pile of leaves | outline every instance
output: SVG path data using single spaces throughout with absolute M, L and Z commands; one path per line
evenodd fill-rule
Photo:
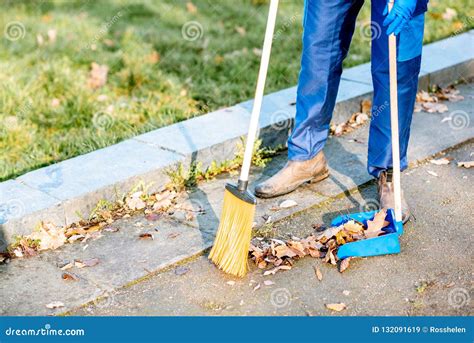
M 445 88 L 440 88 L 438 87 L 432 92 L 421 91 L 417 93 L 414 112 L 419 112 L 424 111 L 430 113 L 443 113 L 448 111 L 448 106 L 440 101 L 456 102 L 464 99 L 463 95 L 459 95 L 459 90 L 452 86 Z
M 414 112 L 419 112 L 424 111 L 430 113 L 443 113 L 448 111 L 448 108 L 446 104 L 442 103 L 444 101 L 455 102 L 465 99 L 453 85 L 445 88 L 436 87 L 432 92 L 427 92 L 423 90 L 417 93 Z M 352 114 L 349 120 L 340 124 L 331 123 L 330 128 L 330 135 L 339 136 L 351 132 L 355 129 L 365 124 L 370 119 L 372 104 L 370 100 L 364 99 L 360 105 L 360 111 Z
M 361 126 L 368 121 L 371 111 L 372 102 L 366 99 L 361 102 L 360 107 L 360 111 L 352 114 L 352 115 L 348 121 L 338 124 L 331 123 L 330 128 L 330 134 L 336 136 L 340 136 L 344 134 L 348 133 Z
M 362 223 L 355 220 L 350 220 L 339 226 L 327 228 L 322 231 L 318 231 L 303 239 L 294 237 L 290 240 L 284 241 L 277 239 L 272 239 L 254 238 L 250 247 L 249 255 L 259 269 L 266 269 L 263 275 L 272 275 L 281 270 L 288 270 L 292 268 L 295 260 L 308 256 L 316 258 L 320 258 L 326 263 L 338 266 L 338 269 L 341 273 L 349 267 L 350 258 L 339 260 L 337 254 L 339 247 L 347 243 L 372 238 L 388 233 L 382 229 L 390 224 L 385 220 L 387 214 L 385 208 L 376 213 L 373 219 L 368 221 L 366 226 Z
M 155 221 L 163 217 L 166 213 L 181 210 L 185 212 L 185 217 L 188 221 L 193 219 L 195 210 L 184 204 L 179 203 L 178 199 L 181 194 L 170 190 L 166 190 L 158 193 L 148 194 L 144 185 L 140 184 L 136 188 L 126 195 L 119 201 L 112 203 L 105 201 L 100 201 L 92 212 L 88 219 L 84 219 L 66 226 L 58 226 L 48 222 L 40 222 L 31 234 L 22 236 L 17 236 L 15 242 L 8 247 L 7 253 L 2 253 L 0 262 L 7 260 L 8 258 L 29 257 L 36 255 L 39 251 L 56 249 L 67 243 L 80 242 L 85 242 L 90 239 L 96 239 L 102 236 L 101 230 L 115 232 L 119 230 L 111 226 L 117 219 L 124 218 L 128 218 L 137 213 L 144 213 L 147 220 Z

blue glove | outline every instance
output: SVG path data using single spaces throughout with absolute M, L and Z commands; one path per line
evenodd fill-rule
M 383 26 L 388 26 L 386 31 L 387 35 L 393 34 L 397 35 L 402 31 L 411 19 L 416 7 L 417 0 L 395 0 L 394 5 L 389 14 L 388 9 L 388 2 L 385 8 L 383 14 L 386 17 L 383 23 Z

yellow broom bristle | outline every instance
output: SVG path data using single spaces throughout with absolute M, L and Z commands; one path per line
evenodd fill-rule
M 237 197 L 226 189 L 225 191 L 220 223 L 214 243 L 210 253 L 209 257 L 220 269 L 229 274 L 241 277 L 245 276 L 248 270 L 248 253 L 250 244 L 252 228 L 256 205 L 247 202 Z

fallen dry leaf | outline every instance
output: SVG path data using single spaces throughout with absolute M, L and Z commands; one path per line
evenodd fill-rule
M 97 265 L 100 262 L 98 258 L 91 258 L 89 259 L 79 260 L 75 260 L 74 265 L 75 263 L 75 267 L 79 268 L 90 267 Z
M 368 99 L 364 99 L 363 101 L 362 99 L 360 111 L 363 113 L 370 114 L 371 112 L 372 105 L 372 101 Z
M 41 34 L 37 34 L 36 39 L 38 45 L 41 46 L 44 44 L 44 39 L 42 35 Z
M 445 91 L 443 92 L 441 98 L 445 98 L 447 100 L 451 102 L 455 102 L 459 101 L 464 100 L 464 96 L 460 95 L 458 90 L 455 90 L 447 92 Z
M 72 243 L 78 240 L 87 237 L 84 235 L 80 234 L 76 234 L 71 236 L 67 239 L 68 241 L 68 242 Z
M 49 29 L 47 32 L 48 40 L 49 38 L 49 43 L 54 44 L 56 41 L 57 35 L 57 31 L 54 29 Z
M 31 240 L 26 237 L 23 237 L 19 240 L 18 245 L 19 245 L 15 250 L 14 252 L 16 257 L 24 257 L 22 256 L 31 257 L 37 255 L 37 250 L 35 249 L 39 248 L 34 244 L 34 245 L 31 244 Z
M 419 91 L 416 96 L 416 100 L 418 103 L 431 102 L 436 102 L 438 101 L 437 97 L 431 95 L 427 92 L 423 90 Z
M 246 35 L 246 31 L 244 27 L 240 26 L 236 26 L 235 29 L 238 34 L 239 32 L 239 35 L 243 37 L 244 36 Z
M 153 206 L 153 210 L 157 211 L 158 210 L 163 210 L 169 208 L 172 204 L 172 202 L 170 198 L 167 198 L 160 200 L 156 202 Z
M 281 208 L 288 208 L 293 207 L 297 205 L 297 202 L 293 200 L 286 200 L 282 202 L 281 202 L 279 206 Z
M 283 265 L 274 268 L 270 270 L 265 271 L 263 274 L 265 276 L 271 275 L 275 275 L 276 272 L 280 270 L 290 270 L 291 268 L 291 266 Z
M 300 257 L 304 257 L 306 254 L 304 245 L 300 242 L 294 241 L 290 241 L 287 243 L 289 248 Z
M 22 256 L 23 258 L 23 253 L 21 247 L 18 247 L 14 249 L 13 252 L 13 256 L 21 258 Z
M 261 288 L 261 284 L 259 282 L 253 289 L 253 291 L 255 291 Z
M 438 177 L 438 174 L 436 172 L 429 170 L 428 169 L 427 173 L 433 176 Z
M 335 125 L 331 125 L 331 133 L 335 136 L 341 136 L 344 132 L 345 129 L 347 125 L 346 123 L 342 123 Z
M 333 251 L 334 250 L 329 250 L 328 252 L 329 260 L 332 265 L 337 265 L 337 258 Z
M 322 241 L 324 241 L 324 237 L 327 241 L 328 240 L 333 237 L 337 235 L 336 234 L 344 228 L 344 227 L 342 224 L 341 226 L 333 227 L 331 227 L 322 232 L 319 236 L 316 237 L 317 240 Z M 321 242 L 323 243 L 325 242 Z
M 105 230 L 104 231 L 108 232 L 112 232 L 114 233 L 119 231 L 119 228 L 113 227 L 107 227 L 103 229 Z
M 41 222 L 34 232 L 25 237 L 34 240 L 39 240 L 40 242 L 38 250 L 56 249 L 61 246 L 66 242 L 66 237 L 63 228 L 55 226 L 54 224 L 46 222 Z
M 159 62 L 161 57 L 159 53 L 157 51 L 153 51 L 149 56 L 148 54 L 148 62 L 152 64 L 155 64 Z
M 435 112 L 442 113 L 446 112 L 449 110 L 447 106 L 444 104 L 440 103 L 436 103 L 426 102 L 428 103 L 423 103 L 422 106 L 425 111 L 429 113 L 437 113 Z
M 342 303 L 332 303 L 328 304 L 325 304 L 326 308 L 330 309 L 330 310 L 338 312 L 342 311 L 347 308 L 346 304 Z
M 446 288 L 450 288 L 454 286 L 455 284 L 455 282 L 451 282 L 445 285 Z
M 51 101 L 51 106 L 54 108 L 59 106 L 60 104 L 60 100 L 56 98 L 53 98 Z
M 186 8 L 189 13 L 196 13 L 197 11 L 197 7 L 191 2 L 187 2 L 186 4 Z
M 108 70 L 109 70 L 108 66 L 104 65 L 100 65 L 94 62 L 91 65 L 91 69 L 88 81 L 88 86 L 93 89 L 96 89 L 101 87 L 105 85 L 107 81 Z
M 64 280 L 71 281 L 78 281 L 79 279 L 79 277 L 72 273 L 68 272 L 64 272 L 62 275 L 62 279 Z
M 351 237 L 350 236 L 345 230 L 342 230 L 338 232 L 335 237 L 338 245 L 342 245 L 346 243 L 346 240 L 350 241 Z
M 264 283 L 265 286 L 270 286 L 275 284 L 273 281 L 269 280 L 265 280 Z
M 343 229 L 352 234 L 358 234 L 362 233 L 364 229 L 362 224 L 353 220 L 349 220 L 349 221 L 343 224 Z
M 73 267 L 74 266 L 74 262 L 71 262 L 67 263 L 59 269 L 63 270 L 67 270 Z
M 146 203 L 141 199 L 141 197 L 143 194 L 144 193 L 140 191 L 134 193 L 128 197 L 127 197 L 125 201 L 127 206 L 132 210 L 138 210 L 142 209 L 146 207 Z
M 457 165 L 459 167 L 463 167 L 467 169 L 472 168 L 470 167 L 474 167 L 474 161 L 461 161 L 463 162 L 458 162 Z
M 140 235 L 139 233 L 139 238 L 144 240 L 149 239 L 153 240 L 154 238 L 153 234 L 151 233 L 141 233 Z
M 451 20 L 457 16 L 457 11 L 455 9 L 448 7 L 447 7 L 445 11 L 442 15 L 442 18 L 445 20 Z
M 367 223 L 367 228 L 364 233 L 367 238 L 371 238 L 376 237 L 385 232 L 381 229 L 385 227 L 390 223 L 386 221 L 385 222 L 386 214 L 386 209 L 383 209 L 381 210 L 375 214 L 373 220 L 368 220 Z
M 80 269 L 85 267 L 85 264 L 80 261 L 75 261 L 74 264 L 75 267 Z
M 294 257 L 298 255 L 290 248 L 285 244 L 284 245 L 280 245 L 275 247 L 275 254 L 278 258 L 287 257 Z
M 356 124 L 360 125 L 366 122 L 369 118 L 367 114 L 365 113 L 358 113 L 355 119 Z
M 430 160 L 430 163 L 437 165 L 446 165 L 450 163 L 450 160 L 447 158 L 440 158 L 438 159 L 434 159 Z
M 100 224 L 93 225 L 89 227 L 87 227 L 85 228 L 86 232 L 87 233 L 89 234 L 93 232 L 99 231 L 105 224 L 103 223 L 98 223 Z
M 104 39 L 103 43 L 107 46 L 109 47 L 113 47 L 115 46 L 115 42 L 113 40 L 109 39 Z
M 46 305 L 45 306 L 49 309 L 53 309 L 57 308 L 64 307 L 64 303 L 63 303 L 59 301 L 55 301 L 50 303 Z
M 161 217 L 162 219 L 162 214 L 154 213 L 150 213 L 146 215 L 145 214 L 145 219 L 147 219 L 149 221 L 156 221 L 160 219 Z
M 314 267 L 315 274 L 318 280 L 321 281 L 322 281 L 323 277 L 322 273 L 318 267 Z
M 339 272 L 341 273 L 343 272 L 349 267 L 351 258 L 350 257 L 340 260 L 338 268 Z
M 314 258 L 318 258 L 321 257 L 321 252 L 319 250 L 312 248 L 308 248 L 309 255 Z

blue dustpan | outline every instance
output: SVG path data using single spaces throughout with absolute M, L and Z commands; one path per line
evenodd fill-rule
M 403 233 L 403 225 L 401 221 L 396 221 L 393 209 L 388 209 L 386 219 L 390 224 L 386 227 L 382 229 L 388 233 L 382 236 L 358 241 L 350 243 L 347 243 L 339 247 L 337 256 L 340 260 L 348 257 L 364 257 L 389 254 L 395 254 L 400 252 L 399 236 Z M 343 224 L 350 220 L 355 220 L 367 226 L 367 221 L 372 220 L 378 211 L 371 211 L 369 212 L 364 212 L 339 216 L 331 222 L 331 226 L 338 226 Z
M 386 219 L 390 224 L 386 227 L 382 229 L 388 233 L 382 236 L 345 244 L 339 247 L 337 255 L 339 259 L 350 257 L 361 257 L 390 254 L 395 254 L 400 252 L 399 236 L 403 233 L 403 227 L 402 222 L 396 220 L 395 211 L 392 209 L 388 209 Z M 393 169 L 394 202 L 400 213 L 398 217 L 401 218 L 401 199 L 400 176 L 400 159 L 399 142 L 398 109 L 396 57 L 396 36 L 392 34 L 389 37 L 389 59 L 390 117 Z M 332 226 L 338 226 L 352 219 L 362 222 L 364 225 L 375 216 L 376 211 L 339 216 L 332 221 Z

